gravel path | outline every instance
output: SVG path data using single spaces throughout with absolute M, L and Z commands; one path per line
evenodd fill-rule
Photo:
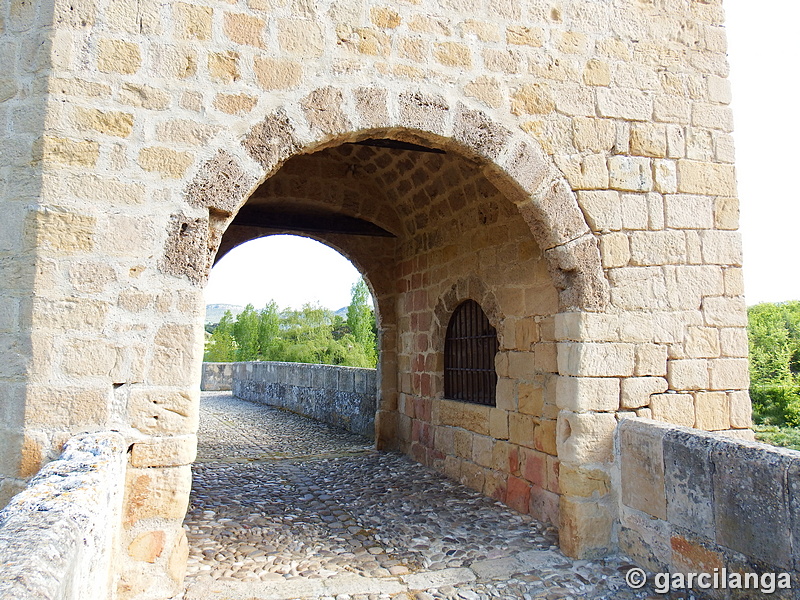
M 557 531 L 441 476 L 399 454 L 375 452 L 369 440 L 284 411 L 233 398 L 228 392 L 202 393 L 198 456 L 190 506 L 185 525 L 191 546 L 185 600 L 286 600 L 306 597 L 335 600 L 522 599 L 528 600 L 668 598 L 646 590 L 631 591 L 623 580 L 629 565 L 625 560 L 571 561 L 557 551 Z

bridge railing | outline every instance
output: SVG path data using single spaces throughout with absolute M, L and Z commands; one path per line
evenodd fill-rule
M 621 478 L 619 539 L 621 550 L 641 565 L 655 572 L 686 573 L 707 573 L 716 578 L 715 594 L 724 596 L 725 588 L 733 588 L 737 577 L 746 573 L 758 576 L 759 586 L 770 579 L 770 573 L 786 573 L 795 589 L 800 574 L 800 452 L 698 430 L 642 419 L 624 419 L 618 427 L 616 445 Z M 757 591 L 740 597 L 762 597 Z
M 124 483 L 126 449 L 123 437 L 118 433 L 104 432 L 76 435 L 66 443 L 60 458 L 45 465 L 24 490 L 15 496 L 0 513 L 0 600 L 77 600 L 109 598 L 114 544 L 113 533 L 119 529 Z
M 236 363 L 203 363 L 202 390 L 232 390 L 234 396 L 282 408 L 374 439 L 377 374 L 375 369 L 315 364 L 274 362 L 240 362 Z

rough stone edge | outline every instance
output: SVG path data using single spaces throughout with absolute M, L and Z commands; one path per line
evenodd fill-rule
M 126 447 L 123 436 L 115 431 L 76 435 L 66 443 L 60 458 L 46 465 L 0 513 L 0 600 L 26 598 L 105 598 L 110 596 L 110 578 L 113 547 L 112 533 L 121 513 Z

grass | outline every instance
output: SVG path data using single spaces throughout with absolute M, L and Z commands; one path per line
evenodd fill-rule
M 771 425 L 755 425 L 754 428 L 756 439 L 764 443 L 800 451 L 800 428 Z

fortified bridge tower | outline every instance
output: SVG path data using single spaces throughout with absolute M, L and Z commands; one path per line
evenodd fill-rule
M 76 433 L 118 431 L 127 450 L 118 512 L 112 520 L 111 592 L 115 598 L 164 598 L 180 589 L 187 549 L 181 523 L 186 511 L 196 444 L 205 283 L 216 255 L 252 238 L 291 231 L 321 240 L 351 259 L 369 283 L 379 315 L 380 349 L 376 438 L 379 449 L 396 449 L 524 512 L 558 525 L 563 551 L 573 557 L 594 557 L 631 545 L 631 527 L 621 525 L 613 435 L 622 416 L 639 416 L 752 440 L 740 244 L 723 8 L 718 0 L 141 0 L 3 0 L 0 16 L 0 503 L 5 505 Z M 446 331 L 455 311 L 471 299 L 497 334 L 493 404 L 447 400 L 443 370 Z M 136 559 L 141 544 L 160 546 L 153 563 Z

